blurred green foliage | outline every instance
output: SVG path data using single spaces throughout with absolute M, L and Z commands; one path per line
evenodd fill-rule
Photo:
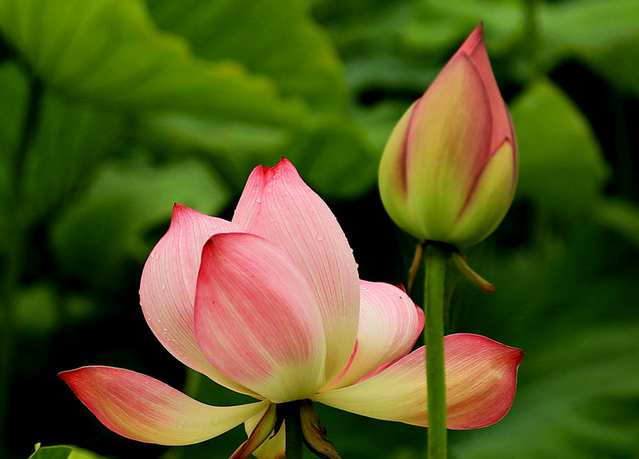
M 110 364 L 145 372 L 212 404 L 241 403 L 243 399 L 184 369 L 165 352 L 146 327 L 137 303 L 137 286 L 144 259 L 166 228 L 174 201 L 214 215 L 228 215 L 250 170 L 257 164 L 274 165 L 282 155 L 292 160 L 308 183 L 330 203 L 353 245 L 363 278 L 404 283 L 413 242 L 393 228 L 376 197 L 376 165 L 392 127 L 412 101 L 418 98 L 468 33 L 482 20 L 496 77 L 511 109 L 520 144 L 520 186 L 511 212 L 495 235 L 467 254 L 474 267 L 496 284 L 498 291 L 489 298 L 460 281 L 453 300 L 449 331 L 477 332 L 526 351 L 512 413 L 495 426 L 470 432 L 451 432 L 451 458 L 637 458 L 639 454 L 639 135 L 635 127 L 639 118 L 639 3 L 635 0 L 310 0 L 0 0 L 0 292 L 0 458 L 26 458 L 36 442 L 77 444 L 109 457 L 224 458 L 245 438 L 242 428 L 197 446 L 170 449 L 123 440 L 100 425 L 54 375 L 59 371 L 87 364 Z M 403 459 L 422 457 L 425 435 L 423 429 L 370 420 L 318 406 L 319 415 L 343 458 L 385 457 Z M 65 446 L 38 449 L 32 458 L 98 458 L 87 451 Z

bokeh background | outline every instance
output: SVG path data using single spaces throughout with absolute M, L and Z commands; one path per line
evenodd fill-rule
M 171 449 L 123 439 L 102 427 L 55 373 L 87 364 L 115 365 L 146 373 L 209 403 L 226 404 L 244 400 L 187 370 L 164 350 L 146 326 L 138 302 L 139 276 L 147 255 L 166 229 L 174 201 L 210 214 L 229 218 L 249 171 L 257 164 L 274 165 L 284 155 L 295 163 L 303 177 L 330 204 L 353 246 L 362 278 L 403 284 L 415 242 L 395 228 L 382 209 L 376 188 L 376 169 L 386 138 L 403 111 L 422 93 L 454 51 L 481 20 L 499 86 L 512 111 L 520 146 L 520 183 L 513 207 L 496 234 L 466 253 L 473 267 L 498 286 L 490 297 L 458 279 L 447 331 L 475 332 L 526 350 L 513 410 L 495 427 L 450 434 L 451 459 L 635 458 L 639 457 L 639 5 L 636 0 L 81 0 L 0 0 L 0 458 L 27 459 L 37 444 L 73 444 L 109 458 L 211 459 L 228 457 L 245 437 L 242 427 L 198 446 Z M 320 418 L 343 459 L 380 457 L 400 459 L 423 457 L 426 430 L 358 417 L 319 406 Z

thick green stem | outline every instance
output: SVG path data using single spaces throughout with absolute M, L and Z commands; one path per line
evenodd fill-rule
M 292 402 L 286 407 L 284 419 L 285 423 L 286 447 L 286 459 L 302 459 L 303 455 L 303 436 L 300 418 L 300 405 L 296 402 Z
M 424 302 L 426 321 L 425 319 L 424 337 L 426 348 L 426 366 L 428 406 L 428 459 L 445 459 L 447 455 L 446 404 L 446 395 L 443 338 L 444 334 L 445 286 L 447 265 L 450 254 L 445 248 L 435 244 L 428 244 L 425 251 L 426 269 L 425 275 Z

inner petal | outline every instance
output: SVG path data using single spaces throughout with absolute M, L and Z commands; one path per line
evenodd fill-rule
M 326 353 L 322 321 L 313 291 L 289 257 L 272 244 L 259 236 L 243 233 L 228 233 L 214 236 L 205 244 L 197 286 L 195 306 L 195 328 L 199 346 L 212 364 L 230 378 L 270 400 L 278 403 L 310 397 L 324 382 L 324 364 Z

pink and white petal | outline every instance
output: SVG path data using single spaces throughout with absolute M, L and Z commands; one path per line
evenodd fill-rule
M 357 330 L 359 307 L 359 288 L 357 268 L 350 246 L 341 228 L 325 202 L 304 183 L 293 165 L 283 158 L 280 163 L 272 168 L 257 167 L 251 175 L 232 221 L 250 232 L 264 237 L 288 254 L 310 284 L 318 299 L 326 336 L 327 349 L 326 370 L 327 381 L 331 381 L 338 376 L 346 365 L 354 348 Z
M 252 454 L 259 459 L 280 459 L 285 457 L 286 446 L 285 441 L 285 423 L 282 424 L 279 430 L 275 435 L 270 437 L 257 448 Z M 247 435 L 250 436 L 265 412 L 264 410 L 247 420 L 244 424 Z
M 445 350 L 448 412 L 447 426 L 451 429 L 469 429 L 483 427 L 497 422 L 508 412 L 515 394 L 517 369 L 523 357 L 523 351 L 503 345 L 482 336 L 469 334 L 458 334 L 445 336 Z M 315 395 L 312 399 L 331 406 L 365 416 L 423 426 L 427 426 L 427 407 L 425 365 L 425 348 L 421 347 L 378 374 L 352 386 Z
M 267 182 L 266 175 L 270 169 L 269 167 L 257 166 L 253 170 L 249 176 L 243 190 L 233 215 L 232 222 L 240 227 L 247 232 L 254 232 L 250 230 L 256 226 L 256 220 L 260 212 L 262 195 Z
M 231 455 L 230 459 L 246 459 L 258 449 L 272 434 L 277 422 L 277 418 L 276 405 L 270 403 L 267 408 L 260 413 L 260 416 L 253 425 L 251 432 L 248 432 L 248 439 Z
M 445 348 L 448 418 L 448 427 L 454 429 L 470 429 L 491 425 L 504 417 L 511 407 L 516 392 L 517 372 L 524 355 L 524 351 L 504 345 L 479 335 L 465 334 L 455 334 L 445 338 Z
M 424 324 L 424 314 L 421 308 L 415 305 L 404 290 L 389 284 L 377 282 L 360 281 L 360 296 L 361 300 L 359 325 L 357 341 L 358 345 L 352 362 L 345 374 L 326 390 L 332 390 L 353 384 L 374 371 L 379 371 L 396 360 L 408 354 L 421 334 Z
M 285 253 L 262 237 L 245 233 L 216 234 L 204 245 L 195 301 L 195 330 L 199 346 L 212 364 L 230 378 L 275 403 L 279 403 L 310 397 L 324 382 L 324 363 L 326 350 L 321 318 L 315 297 L 307 281 Z
M 205 242 L 214 234 L 241 231 L 237 226 L 227 221 L 205 215 L 182 205 L 176 204 L 173 211 L 171 224 L 166 234 L 157 244 L 148 258 L 143 270 L 140 288 L 140 301 L 147 323 L 157 338 L 173 356 L 186 365 L 206 375 L 220 384 L 235 391 L 251 395 L 255 394 L 228 378 L 213 367 L 200 350 L 196 341 L 193 322 L 194 314 L 195 291 L 202 250 Z
M 159 381 L 146 375 L 119 368 L 96 366 L 88 366 L 58 374 L 71 388 L 78 397 L 106 427 L 118 434 L 137 441 L 167 445 L 184 445 L 196 443 L 218 436 L 243 422 L 263 409 L 269 403 L 264 401 L 245 405 L 221 407 L 205 405 Z

